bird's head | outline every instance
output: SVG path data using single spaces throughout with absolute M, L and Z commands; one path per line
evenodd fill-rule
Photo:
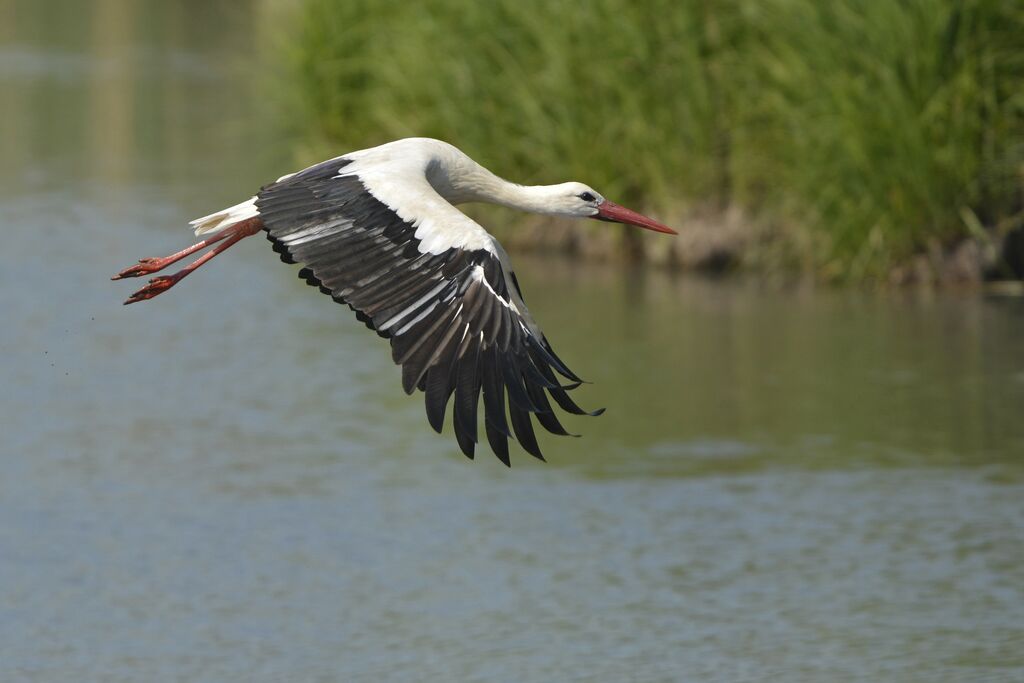
M 576 182 L 568 182 L 558 186 L 558 194 L 553 206 L 555 213 L 577 217 L 587 217 L 609 222 L 623 223 L 658 232 L 670 234 L 678 234 L 674 229 L 632 210 L 616 204 L 606 199 L 594 189 L 582 183 Z

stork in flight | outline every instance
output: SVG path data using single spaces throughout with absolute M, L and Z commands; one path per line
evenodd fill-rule
M 303 263 L 299 277 L 354 310 L 358 319 L 391 343 L 393 360 L 401 366 L 404 392 L 424 391 L 428 423 L 440 434 L 449 400 L 454 393 L 453 426 L 459 448 L 472 459 L 478 436 L 478 404 L 482 389 L 486 438 L 497 457 L 509 466 L 508 438 L 514 436 L 528 453 L 542 460 L 530 414 L 551 434 L 569 435 L 557 418 L 547 396 L 568 413 L 598 415 L 581 409 L 567 394 L 583 381 L 558 358 L 526 307 L 506 251 L 485 229 L 454 207 L 463 202 L 488 202 L 541 214 L 593 218 L 676 235 L 672 228 L 611 202 L 586 185 L 576 182 L 536 186 L 520 186 L 494 175 L 452 145 L 433 139 L 409 138 L 340 156 L 276 180 L 247 201 L 190 222 L 201 241 L 165 258 L 145 258 L 114 276 L 113 280 L 152 274 L 212 244 L 217 246 L 174 274 L 157 276 L 123 303 L 146 301 L 168 290 L 193 271 L 243 238 L 264 231 L 285 263 Z

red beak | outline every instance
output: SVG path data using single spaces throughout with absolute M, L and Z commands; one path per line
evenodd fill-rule
M 597 207 L 598 213 L 594 218 L 601 220 L 627 224 L 663 233 L 677 235 L 676 231 L 669 227 L 634 211 L 606 200 Z

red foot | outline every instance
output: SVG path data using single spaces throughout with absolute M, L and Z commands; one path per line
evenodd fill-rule
M 150 280 L 148 285 L 136 292 L 124 302 L 126 305 L 152 298 L 164 292 L 190 273 L 243 238 L 259 233 L 263 228 L 263 224 L 257 216 L 234 224 L 187 248 L 164 258 L 141 258 L 139 263 L 123 270 L 111 279 L 115 280 L 130 277 L 135 277 L 156 272 L 192 254 L 220 241 L 224 241 L 176 273 L 168 276 L 159 276 Z
M 150 274 L 161 270 L 175 261 L 163 258 L 146 257 L 139 260 L 138 264 L 129 267 L 124 269 L 110 279 L 117 280 L 130 277 L 137 277 Z
M 150 280 L 147 285 L 130 296 L 123 304 L 126 305 L 150 299 L 166 291 L 176 284 L 182 278 L 183 273 L 179 272 L 172 275 L 159 276 Z

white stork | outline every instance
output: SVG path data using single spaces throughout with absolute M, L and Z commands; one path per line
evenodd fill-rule
M 509 466 L 508 438 L 514 434 L 526 451 L 543 461 L 529 415 L 554 434 L 568 435 L 556 417 L 547 394 L 567 413 L 597 415 L 582 410 L 566 393 L 583 382 L 556 355 L 526 307 L 507 254 L 494 237 L 453 205 L 468 202 L 488 202 L 542 214 L 594 218 L 676 235 L 671 228 L 607 200 L 589 186 L 576 182 L 542 186 L 520 186 L 494 175 L 452 145 L 433 139 L 409 138 L 340 156 L 278 179 L 246 201 L 191 222 L 202 241 L 166 258 L 144 258 L 112 279 L 150 275 L 216 242 L 220 244 L 175 274 L 156 277 L 125 301 L 125 305 L 153 298 L 244 237 L 264 231 L 283 261 L 303 264 L 299 277 L 354 310 L 358 319 L 391 343 L 393 360 L 401 366 L 404 391 L 424 390 L 428 423 L 440 433 L 449 399 L 454 393 L 453 426 L 460 449 L 472 459 L 477 438 L 477 409 L 482 388 L 486 437 L 497 458 Z M 563 386 L 556 372 L 570 382 Z

